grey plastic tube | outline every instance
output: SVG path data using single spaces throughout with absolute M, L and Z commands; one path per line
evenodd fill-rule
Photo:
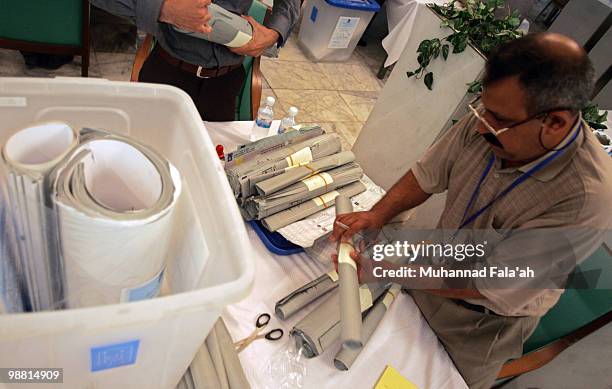
M 359 348 L 363 345 L 362 338 L 362 321 L 360 305 L 359 285 L 356 262 L 350 257 L 350 253 L 355 250 L 352 242 L 339 242 L 338 247 L 338 265 L 340 304 L 341 332 L 341 341 L 344 347 L 351 349 Z M 353 207 L 349 197 L 338 195 L 335 204 L 337 216 L 353 212 Z
M 282 320 L 286 320 L 304 307 L 338 286 L 338 276 L 336 271 L 331 271 L 306 284 L 292 292 L 288 295 L 280 300 L 275 305 L 275 314 Z
M 367 343 L 373 333 L 381 321 L 390 305 L 400 292 L 400 287 L 397 285 L 393 285 L 385 294 L 378 299 L 374 305 L 366 314 L 363 320 L 363 330 L 362 334 L 364 344 Z M 341 348 L 334 358 L 334 364 L 337 369 L 342 370 L 348 370 L 359 355 L 363 348 L 352 349 L 344 347 Z

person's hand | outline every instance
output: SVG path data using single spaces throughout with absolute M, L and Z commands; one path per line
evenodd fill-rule
M 359 284 L 364 284 L 371 283 L 379 281 L 373 274 L 373 261 L 370 259 L 361 255 L 361 253 L 357 251 L 351 251 L 350 256 L 355 262 L 357 266 L 357 272 L 358 276 Z M 338 271 L 338 255 L 333 253 L 332 258 L 336 271 Z
M 159 21 L 172 24 L 184 30 L 208 34 L 212 32 L 212 28 L 207 24 L 210 20 L 211 16 L 208 12 L 208 6 L 212 0 L 164 0 L 161 7 Z
M 243 46 L 229 49 L 236 54 L 257 57 L 261 55 L 263 51 L 277 42 L 279 38 L 279 33 L 260 24 L 256 20 L 249 16 L 241 16 L 244 18 L 251 24 L 253 31 L 252 39 Z
M 382 215 L 375 211 L 371 210 L 364 212 L 356 212 L 340 215 L 336 217 L 332 234 L 329 239 L 333 242 L 340 241 L 347 242 L 356 233 L 363 230 L 380 230 L 386 221 Z

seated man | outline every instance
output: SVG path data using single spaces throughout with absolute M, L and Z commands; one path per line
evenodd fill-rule
M 436 228 L 474 233 L 478 231 L 511 232 L 502 234 L 486 261 L 511 266 L 529 257 L 549 268 L 555 267 L 558 256 L 570 256 L 574 266 L 599 247 L 612 222 L 612 163 L 580 114 L 591 94 L 593 70 L 586 53 L 576 42 L 560 34 L 543 33 L 529 35 L 506 44 L 493 53 L 487 62 L 480 102 L 470 105 L 470 113 L 449 130 L 389 191 L 385 197 L 368 212 L 359 212 L 338 216 L 331 240 L 347 239 L 360 230 L 380 228 L 398 214 L 421 204 L 433 193 L 447 192 L 446 205 Z M 559 287 L 495 288 L 488 279 L 473 279 L 468 287 L 430 288 L 423 279 L 402 278 L 393 280 L 410 289 L 416 303 L 454 362 L 470 388 L 490 388 L 505 361 L 521 356 L 523 344 L 537 326 L 539 318 L 555 305 L 563 291 L 564 283 Z M 575 232 L 565 237 L 570 246 L 553 252 L 555 244 L 523 246 L 517 243 L 517 238 L 536 235 L 546 228 Z M 372 264 L 353 252 L 352 256 L 361 266 L 361 281 L 373 281 Z M 536 274 L 534 282 L 548 284 Z M 573 267 L 565 268 L 564 281 Z

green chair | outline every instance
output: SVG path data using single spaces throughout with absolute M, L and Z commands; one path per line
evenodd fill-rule
M 612 255 L 606 248 L 601 247 L 581 264 L 574 273 L 574 282 L 581 284 L 579 288 L 570 288 L 565 291 L 558 302 L 541 320 L 535 331 L 523 346 L 524 355 L 520 358 L 505 363 L 497 379 L 508 379 L 541 367 L 553 359 L 566 348 L 612 321 Z
M 1 0 L 0 5 L 0 48 L 18 50 L 30 52 L 63 55 L 82 55 L 81 75 L 85 77 L 88 75 L 89 59 L 89 0 Z
M 252 120 L 256 117 L 261 97 L 262 89 L 260 66 L 260 57 L 253 58 L 246 56 L 243 63 L 246 75 L 245 81 L 242 89 L 237 99 L 237 105 L 236 120 Z M 147 36 L 137 51 L 132 69 L 131 81 L 138 82 L 138 76 L 143 64 L 155 45 L 155 38 L 148 34 Z M 262 3 L 257 0 L 254 0 L 249 10 L 249 16 L 253 17 L 258 23 L 263 23 L 268 12 L 268 8 Z

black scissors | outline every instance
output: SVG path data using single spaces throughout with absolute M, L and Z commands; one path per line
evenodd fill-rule
M 260 333 L 266 328 L 269 323 L 271 318 L 270 314 L 266 313 L 261 313 L 257 318 L 255 324 L 255 328 L 251 334 L 245 338 L 238 341 L 234 343 L 237 352 L 239 353 L 251 344 L 255 340 L 264 338 L 271 341 L 276 341 L 282 338 L 284 334 L 283 330 L 279 328 L 273 329 L 263 334 Z

